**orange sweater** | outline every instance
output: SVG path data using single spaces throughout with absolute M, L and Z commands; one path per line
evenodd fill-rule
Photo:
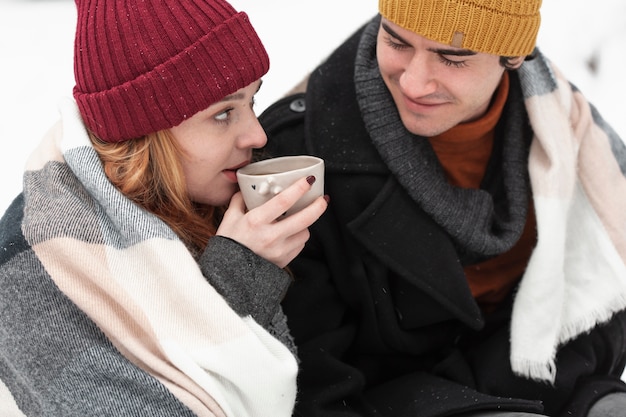
M 457 186 L 467 188 L 479 188 L 485 172 L 493 148 L 494 130 L 502 112 L 508 94 L 509 86 L 508 72 L 505 72 L 500 86 L 487 113 L 478 120 L 461 124 L 440 135 L 429 139 L 439 159 L 450 183 Z M 509 251 L 486 261 L 465 267 L 465 273 L 472 293 L 483 310 L 490 311 L 507 296 L 518 281 L 526 267 L 536 241 L 536 223 L 532 204 L 530 204 L 528 218 L 521 238 Z

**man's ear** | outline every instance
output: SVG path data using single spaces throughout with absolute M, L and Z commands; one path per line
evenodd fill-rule
M 510 69 L 516 69 L 520 67 L 524 61 L 526 57 L 524 56 L 519 56 L 517 57 L 513 57 L 509 58 L 508 63 L 512 66 L 508 68 Z

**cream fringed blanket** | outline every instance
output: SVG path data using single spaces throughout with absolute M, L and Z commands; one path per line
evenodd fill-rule
M 285 320 L 278 304 L 291 279 L 286 272 L 226 238 L 213 238 L 198 263 L 166 224 L 137 207 L 117 191 L 105 177 L 99 159 L 90 144 L 73 100 L 62 104 L 62 122 L 49 133 L 28 163 L 23 200 L 18 198 L 2 221 L 3 250 L 0 265 L 0 308 L 2 315 L 0 354 L 0 398 L 12 397 L 23 416 L 67 417 L 72 416 L 255 416 L 291 416 L 296 394 L 297 361 L 291 350 L 270 333 L 285 336 L 280 322 Z M 238 282 L 242 290 L 228 299 L 215 289 L 214 282 L 225 288 Z
M 541 380 L 555 381 L 555 352 L 559 345 L 609 319 L 614 312 L 626 308 L 626 180 L 611 149 L 612 141 L 618 140 L 617 135 L 610 137 L 594 118 L 593 110 L 580 93 L 571 87 L 561 74 L 555 70 L 541 57 L 525 63 L 519 71 L 526 107 L 535 136 L 531 146 L 529 169 L 537 220 L 538 242 L 515 299 L 512 326 L 512 367 L 517 373 Z

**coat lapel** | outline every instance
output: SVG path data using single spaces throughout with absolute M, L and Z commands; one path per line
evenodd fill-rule
M 426 294 L 439 303 L 450 313 L 473 328 L 480 328 L 483 323 L 482 315 L 466 283 L 466 278 L 452 243 L 448 236 L 410 199 L 405 190 L 401 188 L 392 176 L 367 208 L 348 224 L 348 228 L 356 239 L 387 266 L 401 276 L 402 280 L 396 284 L 396 303 L 402 306 L 402 299 L 412 299 L 410 293 L 416 289 Z M 430 315 L 429 320 L 437 319 Z M 411 320 L 405 313 L 405 319 Z

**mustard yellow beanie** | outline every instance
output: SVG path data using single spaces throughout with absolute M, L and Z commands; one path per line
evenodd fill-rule
M 530 54 L 534 48 L 540 24 L 540 8 L 542 0 L 379 0 L 379 11 L 382 16 L 397 25 L 434 41 L 455 47 L 502 56 L 524 56 Z

